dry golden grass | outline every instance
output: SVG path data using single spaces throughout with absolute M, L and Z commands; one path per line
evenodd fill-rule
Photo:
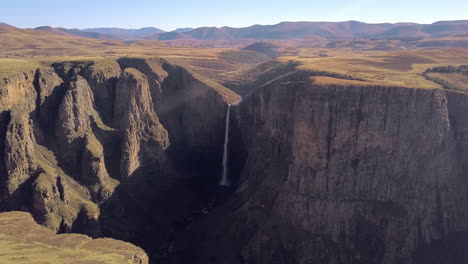
M 434 38 L 430 38 L 422 40 L 419 46 L 421 47 L 442 48 L 449 46 L 454 47 L 467 47 L 468 45 L 468 36 L 457 36 L 455 37 L 450 37 Z
M 351 76 L 357 79 L 364 80 L 374 85 L 399 86 L 404 87 L 427 88 L 440 88 L 439 85 L 424 78 L 422 74 L 427 68 L 451 64 L 458 65 L 468 62 L 468 54 L 467 50 L 461 49 L 447 49 L 445 50 L 419 50 L 400 52 L 373 52 L 357 54 L 341 53 L 336 53 L 327 57 L 295 57 L 291 56 L 278 58 L 283 62 L 294 61 L 300 63 L 297 69 L 307 70 L 332 72 Z M 342 79 L 334 79 L 337 84 L 344 82 Z M 333 79 L 327 79 L 326 82 L 331 83 Z
M 59 35 L 48 32 L 4 27 L 0 29 L 0 57 L 5 57 L 19 59 L 26 57 L 31 62 L 31 66 L 23 61 L 0 61 L 0 76 L 4 76 L 29 67 L 43 61 L 86 60 L 98 61 L 105 66 L 106 60 L 101 58 L 136 57 L 145 58 L 160 57 L 186 67 L 192 71 L 220 83 L 232 80 L 244 73 L 256 65 L 245 63 L 247 53 L 231 48 L 201 48 L 190 46 L 171 46 L 166 43 L 155 41 L 140 41 L 132 43 L 127 43 L 111 40 L 99 40 L 67 35 Z M 275 42 L 278 47 L 278 51 L 285 56 L 280 58 L 281 62 L 296 61 L 300 63 L 299 69 L 308 69 L 316 71 L 325 71 L 348 75 L 371 82 L 377 85 L 387 85 L 408 87 L 429 88 L 440 86 L 424 78 L 421 73 L 430 67 L 450 64 L 454 65 L 466 63 L 468 59 L 467 49 L 426 50 L 415 50 L 395 52 L 387 52 L 363 50 L 355 50 L 347 48 L 308 48 L 303 46 L 299 48 L 296 42 Z M 452 41 L 463 43 L 464 38 L 442 38 L 430 40 L 443 47 L 445 43 Z
M 218 94 L 222 96 L 225 102 L 229 104 L 234 104 L 240 101 L 240 96 L 234 92 L 220 84 L 214 81 L 199 74 L 195 73 L 192 72 L 193 77 L 195 78 L 206 85 L 212 87 Z
M 450 84 L 454 87 L 454 89 L 462 91 L 468 91 L 468 76 L 460 73 L 439 73 L 433 72 L 435 73 L 430 73 L 427 75 L 431 78 L 434 78 L 442 80 L 449 83 Z
M 113 40 L 100 40 L 68 35 L 57 35 L 50 32 L 6 27 L 0 27 L 0 58 L 11 58 L 27 60 L 35 63 L 43 61 L 69 61 L 73 60 L 90 61 L 94 61 L 100 58 L 139 57 L 147 58 L 154 57 L 159 57 L 171 60 L 200 74 L 216 79 L 216 73 L 227 70 L 235 71 L 239 67 L 245 67 L 242 65 L 237 65 L 220 58 L 220 54 L 233 49 L 221 48 L 200 48 L 184 46 L 170 46 L 164 43 L 156 41 L 141 41 L 133 43 L 125 43 Z M 0 65 L 7 65 L 0 60 Z M 5 69 L 0 69 L 0 72 L 6 72 Z
M 5 264 L 29 264 L 52 263 L 60 264 L 71 263 L 82 264 L 86 263 L 115 264 L 119 263 L 124 264 L 134 263 L 134 256 L 138 256 L 142 259 L 147 261 L 147 257 L 143 250 L 128 243 L 111 239 L 98 239 L 94 240 L 84 235 L 74 234 L 70 234 L 56 235 L 46 228 L 36 224 L 28 213 L 20 212 L 9 212 L 5 213 L 0 213 L 0 263 Z
M 5 27 L 0 27 L 0 57 L 66 57 L 70 56 L 75 57 L 119 57 L 123 56 L 154 57 L 156 56 L 170 58 L 188 58 L 195 59 L 199 58 L 210 59 L 218 59 L 219 54 L 228 49 L 208 49 L 189 47 L 173 47 L 157 41 L 143 41 L 127 44 L 119 41 L 111 40 L 100 40 L 68 35 L 57 35 L 49 32 L 26 29 L 21 29 Z
M 340 79 L 324 76 L 314 76 L 316 77 L 311 77 L 312 81 L 316 84 L 321 85 L 336 85 L 336 84 L 344 86 L 352 86 L 350 85 L 357 86 L 364 86 L 375 85 L 371 82 L 368 82 L 356 80 Z
M 0 58 L 0 81 L 4 78 L 9 78 L 7 77 L 13 76 L 19 73 L 25 72 L 32 71 L 40 67 L 40 66 L 37 62 L 20 59 L 12 59 Z

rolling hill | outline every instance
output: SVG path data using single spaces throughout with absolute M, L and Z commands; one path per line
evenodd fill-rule
M 170 40 L 191 38 L 197 40 L 223 40 L 246 39 L 274 39 L 272 40 L 303 38 L 310 36 L 314 36 L 325 37 L 330 39 L 343 38 L 347 38 L 370 33 L 383 31 L 392 27 L 392 24 L 370 24 L 354 21 L 346 22 L 284 22 L 274 25 L 255 25 L 244 28 L 238 28 L 224 27 L 220 28 L 212 27 L 208 27 L 198 28 L 191 31 L 185 32 L 178 34 L 173 34 Z M 167 32 L 162 34 L 156 34 L 147 38 L 157 40 L 169 40 Z
M 334 22 L 283 22 L 273 25 L 254 25 L 242 28 L 220 27 L 180 28 L 169 32 L 153 27 L 148 27 L 137 29 L 109 28 L 96 28 L 78 29 L 56 28 L 45 26 L 35 28 L 35 29 L 59 35 L 72 35 L 90 38 L 128 41 L 129 40 L 144 40 L 175 41 L 180 40 L 237 42 L 243 40 L 259 41 L 264 40 L 279 40 L 283 41 L 308 39 L 313 38 L 321 38 L 330 41 L 335 41 L 355 39 L 415 39 L 466 36 L 468 32 L 468 20 L 458 20 L 456 21 L 441 21 L 430 24 L 404 23 L 385 23 L 373 24 L 356 21 Z M 0 26 L 9 26 L 8 24 L 0 23 Z
M 0 22 L 0 27 L 13 27 L 11 25 L 4 23 Z
M 42 26 L 33 29 L 45 31 L 59 35 L 71 35 L 90 38 L 97 39 L 123 40 L 136 40 L 143 39 L 148 36 L 165 32 L 157 28 L 152 27 L 148 27 L 139 29 L 133 29 L 111 28 L 95 28 L 79 29 L 55 28 L 47 26 Z
M 412 37 L 429 38 L 443 37 L 456 36 L 460 36 L 468 34 L 468 21 L 461 20 L 463 21 L 444 21 L 436 22 L 432 24 L 428 25 L 416 24 L 406 24 L 397 26 L 390 29 L 386 31 L 372 35 L 369 37 L 382 38 L 408 38 Z
M 209 27 L 199 28 L 186 32 L 178 32 L 174 31 L 159 33 L 146 40 L 123 41 L 120 37 L 103 33 L 91 32 L 75 29 L 54 28 L 46 26 L 30 29 L 17 28 L 6 24 L 0 24 L 0 56 L 34 56 L 41 55 L 54 56 L 90 54 L 95 55 L 104 53 L 105 56 L 137 54 L 152 55 L 166 54 L 169 50 L 170 56 L 179 56 L 179 49 L 167 49 L 162 47 L 175 47 L 184 48 L 183 53 L 189 52 L 193 54 L 198 53 L 204 54 L 208 52 L 207 48 L 230 48 L 241 49 L 255 43 L 271 44 L 279 47 L 275 52 L 292 55 L 300 53 L 294 48 L 316 48 L 388 51 L 392 50 L 448 48 L 468 48 L 467 22 L 462 21 L 434 23 L 430 26 L 406 23 L 392 24 L 368 24 L 352 21 L 340 23 L 310 22 L 286 22 L 271 26 L 264 26 L 256 25 L 246 28 L 221 28 Z M 302 55 L 309 56 L 310 52 L 305 50 Z M 313 52 L 313 54 L 324 54 L 328 52 Z M 270 57 L 276 55 L 271 52 L 267 52 Z M 445 37 L 430 37 L 433 35 Z M 390 28 L 381 32 L 384 28 Z M 156 29 L 148 29 L 149 32 Z
M 205 40 L 235 40 L 244 39 L 267 40 L 282 40 L 301 39 L 313 36 L 325 38 L 331 41 L 356 38 L 403 38 L 416 37 L 425 38 L 442 37 L 464 35 L 468 33 L 468 22 L 464 20 L 459 21 L 442 21 L 427 25 L 411 23 L 398 23 L 392 24 L 388 23 L 372 24 L 355 21 L 337 22 L 284 22 L 274 25 L 255 25 L 248 27 L 242 28 L 220 27 L 206 27 L 198 28 L 185 32 L 177 31 L 155 34 L 146 38 L 154 40 L 175 40 L 182 39 Z

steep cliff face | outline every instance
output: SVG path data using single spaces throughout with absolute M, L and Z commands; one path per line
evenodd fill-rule
M 235 103 L 241 98 L 236 94 L 218 84 L 208 81 L 203 77 L 190 72 L 184 68 L 159 59 L 145 59 L 123 58 L 118 60 L 123 68 L 128 67 L 134 68 L 143 73 L 147 76 L 155 111 L 168 132 L 171 145 L 168 149 L 168 153 L 173 161 L 183 164 L 184 168 L 193 171 L 202 171 L 206 174 L 213 175 L 220 171 L 220 153 L 222 153 L 224 123 L 226 103 Z
M 212 259 L 217 263 L 236 263 L 244 261 L 248 263 L 415 263 L 414 254 L 420 247 L 466 229 L 465 206 L 467 200 L 466 173 L 463 163 L 467 153 L 459 141 L 464 140 L 464 119 L 460 115 L 463 102 L 455 106 L 449 98 L 458 96 L 465 98 L 465 94 L 449 95 L 443 90 L 430 90 L 393 87 L 318 85 L 304 72 L 298 72 L 266 84 L 247 97 L 236 110 L 235 119 L 248 157 L 242 170 L 239 189 L 228 202 L 208 219 L 199 223 L 201 232 L 195 231 L 194 235 L 202 238 L 191 242 L 203 244 L 192 257 L 201 256 L 199 263 Z
M 57 117 L 59 112 L 58 109 L 61 103 L 63 97 L 67 89 L 65 82 L 59 77 L 53 68 L 43 68 L 36 70 L 35 79 L 33 83 L 36 93 L 36 107 L 32 113 L 32 117 L 35 121 L 35 125 L 40 128 L 35 130 L 35 135 L 39 142 L 49 145 L 54 143 L 48 141 L 53 141 L 50 136 L 55 133 L 50 133 L 55 130 Z M 46 130 L 49 133 L 41 133 Z
M 119 64 L 115 60 L 109 59 L 105 59 L 88 67 L 81 73 L 87 81 L 92 90 L 94 96 L 96 108 L 97 108 L 103 121 L 107 124 L 111 124 L 114 116 L 115 92 L 115 86 L 117 81 L 121 74 L 121 69 Z
M 36 167 L 33 161 L 34 157 L 34 147 L 35 141 L 30 120 L 28 115 L 20 112 L 14 112 L 10 114 L 10 121 L 7 127 L 4 146 L 4 161 L 6 173 L 9 176 L 6 181 L 6 195 L 12 195 L 18 189 L 20 185 L 24 183 L 36 169 Z
M 221 169 L 221 156 L 224 139 L 224 122 L 227 103 L 233 103 L 239 96 L 224 97 L 219 95 L 217 91 L 183 68 L 172 65 L 164 65 L 165 70 L 170 74 L 162 83 L 162 89 L 166 99 L 161 102 L 158 108 L 162 121 L 168 129 L 172 146 L 168 152 L 176 163 L 183 164 L 184 169 L 190 171 L 200 174 L 197 181 L 214 183 L 218 180 Z
M 34 76 L 34 72 L 30 71 L 4 80 L 4 84 L 0 86 L 0 126 L 2 130 L 1 134 L 0 166 L 1 170 L 0 181 L 0 207 L 4 207 L 9 204 L 21 205 L 21 195 L 19 189 L 31 176 L 35 172 L 36 167 L 33 161 L 35 140 L 33 134 L 33 130 L 32 123 L 29 119 L 28 113 L 35 108 L 35 91 L 33 86 Z
M 160 59 L 123 58 L 118 60 L 124 72 L 117 82 L 115 96 L 114 127 L 122 133 L 122 157 L 127 157 L 121 162 L 123 178 L 131 170 L 134 174 L 118 186 L 110 200 L 103 204 L 102 220 L 105 234 L 148 245 L 158 261 L 167 253 L 178 229 L 186 216 L 200 210 L 206 205 L 204 192 L 199 191 L 207 186 L 214 187 L 219 177 L 226 103 L 239 96 L 225 88 L 221 90 L 182 68 Z M 148 158 L 143 159 L 137 158 L 143 154 Z M 190 155 L 196 152 L 200 155 Z
M 35 220 L 56 232 L 78 232 L 96 236 L 112 236 L 141 244 L 159 250 L 167 244 L 179 219 L 202 206 L 201 196 L 193 182 L 203 182 L 216 183 L 218 164 L 222 155 L 221 145 L 226 101 L 239 96 L 225 88 L 195 75 L 180 67 L 159 59 L 128 59 L 111 60 L 55 62 L 31 72 L 20 73 L 2 80 L 0 87 L 0 210 L 21 210 L 31 212 Z M 194 172 L 189 170 L 192 166 L 180 163 L 181 157 L 188 157 L 190 153 L 178 153 L 188 147 L 201 154 L 193 159 L 205 165 Z
M 33 71 L 29 71 L 4 79 L 0 89 L 0 108 L 2 111 L 15 108 L 22 110 L 28 111 L 32 111 L 35 107 L 35 102 L 36 96 L 33 85 L 35 72 Z
M 99 214 L 96 206 L 90 201 L 89 192 L 78 184 L 61 170 L 53 154 L 40 144 L 46 143 L 45 136 L 51 132 L 42 128 L 51 128 L 51 121 L 41 123 L 43 116 L 55 112 L 48 108 L 50 99 L 54 97 L 55 89 L 60 86 L 61 80 L 51 69 L 41 69 L 36 72 L 26 73 L 6 79 L 2 88 L 7 99 L 2 107 L 7 110 L 2 112 L 2 176 L 2 193 L 1 206 L 3 210 L 24 210 L 32 212 L 38 221 L 55 231 L 71 231 L 73 223 L 80 212 L 87 212 L 88 220 L 96 221 Z M 59 109 L 55 106 L 55 111 Z
M 168 134 L 165 128 L 163 127 L 155 113 L 152 99 L 149 88 L 147 77 L 135 69 L 131 68 L 125 69 L 117 83 L 116 90 L 116 94 L 114 126 L 119 128 L 122 132 L 122 142 L 121 175 L 123 178 L 131 176 L 137 168 L 152 167 L 156 170 L 158 166 L 164 162 L 164 150 L 169 146 Z
M 64 164 L 69 171 L 75 171 L 79 169 L 79 159 L 78 157 L 81 153 L 84 146 L 84 139 L 86 135 L 91 129 L 90 118 L 93 107 L 92 102 L 93 101 L 90 88 L 85 79 L 80 76 L 75 76 L 73 81 L 69 83 L 58 109 L 58 116 L 56 122 L 55 132 L 57 145 L 57 150 L 61 159 L 64 161 Z

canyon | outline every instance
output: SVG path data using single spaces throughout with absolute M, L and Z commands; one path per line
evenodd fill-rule
M 192 185 L 204 186 L 218 180 L 217 176 L 206 177 L 221 168 L 225 102 L 237 100 L 237 95 L 223 87 L 212 87 L 185 69 L 159 59 L 131 59 L 123 58 L 118 60 L 55 62 L 40 68 L 6 77 L 1 87 L 1 197 L 0 204 L 1 211 L 21 210 L 31 212 L 37 222 L 58 233 L 80 232 L 95 237 L 108 236 L 141 243 L 146 240 L 159 245 L 169 239 L 171 226 L 174 220 L 195 209 L 202 201 L 201 197 L 193 191 Z
M 161 58 L 120 57 L 116 59 L 47 60 L 36 67 L 5 76 L 0 86 L 0 211 L 23 211 L 31 213 L 35 221 L 56 233 L 82 233 L 94 238 L 107 237 L 130 242 L 145 249 L 152 263 L 406 263 L 465 263 L 468 259 L 468 166 L 468 125 L 465 114 L 468 110 L 467 93 L 438 87 L 424 88 L 378 84 L 343 74 L 305 70 L 294 64 L 282 64 L 231 90 L 199 74 Z

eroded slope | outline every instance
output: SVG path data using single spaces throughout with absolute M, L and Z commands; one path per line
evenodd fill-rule
M 22 263 L 92 263 L 127 264 L 131 263 L 138 264 L 148 264 L 148 258 L 145 252 L 141 249 L 128 243 L 111 239 L 92 239 L 86 235 L 73 234 L 57 235 L 46 228 L 36 224 L 29 213 L 17 212 L 8 212 L 6 213 L 0 213 L 0 245 L 1 249 L 0 262 L 6 264 L 13 263 L 17 264 Z

